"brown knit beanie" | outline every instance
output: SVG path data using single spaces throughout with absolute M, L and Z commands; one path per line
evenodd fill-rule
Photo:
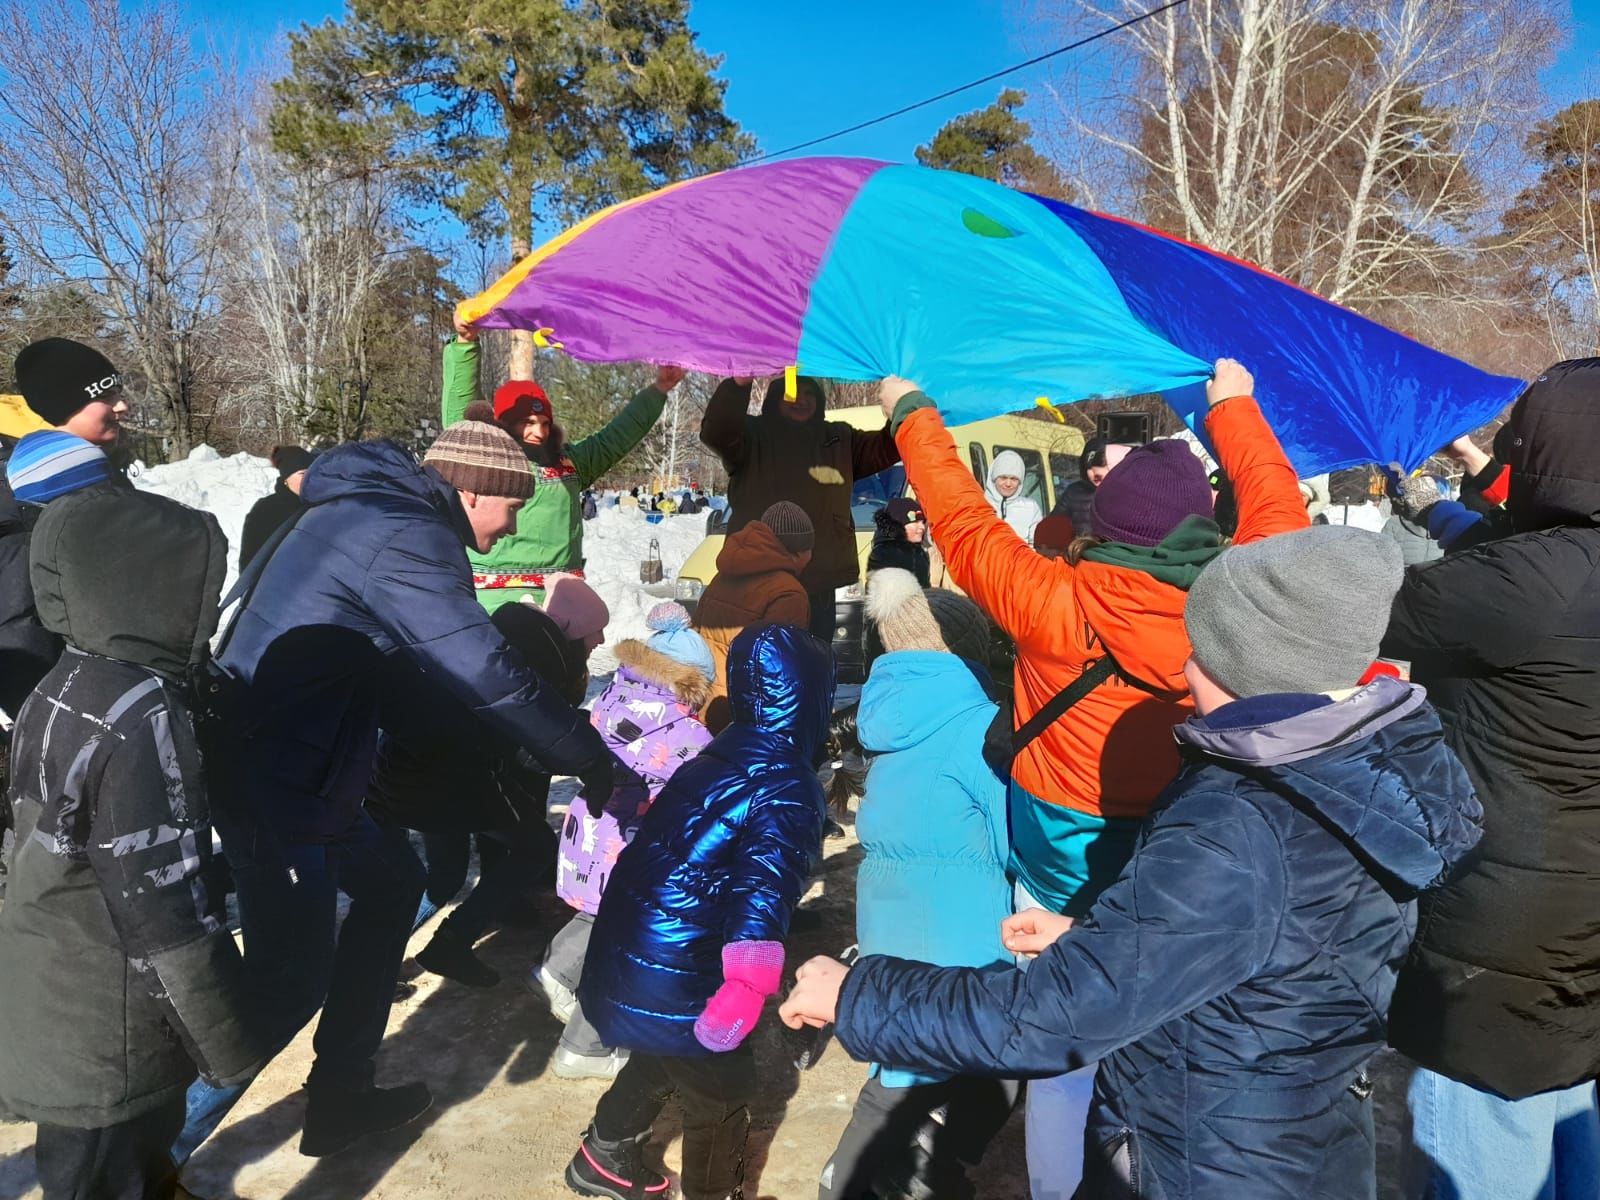
M 779 501 L 768 508 L 759 519 L 767 525 L 790 552 L 796 554 L 813 550 L 815 539 L 813 522 L 803 509 L 791 501 Z
M 921 650 L 949 653 L 987 666 L 990 635 L 987 619 L 973 601 L 945 589 L 920 587 L 914 575 L 900 568 L 883 568 L 868 576 L 866 613 L 875 624 L 886 651 Z
M 515 439 L 498 425 L 481 421 L 463 420 L 451 425 L 440 434 L 424 455 L 423 463 L 434 469 L 456 489 L 483 495 L 528 500 L 534 493 L 534 478 L 527 459 Z

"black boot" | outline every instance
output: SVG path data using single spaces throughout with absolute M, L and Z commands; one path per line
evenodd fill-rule
M 477 957 L 469 940 L 459 935 L 447 923 L 442 925 L 427 945 L 416 956 L 417 963 L 430 972 L 476 988 L 490 988 L 500 983 L 500 975 Z
M 379 1088 L 369 1084 L 357 1089 L 316 1082 L 307 1083 L 308 1100 L 305 1125 L 300 1145 L 300 1154 L 310 1157 L 323 1157 L 337 1153 L 365 1136 L 398 1128 L 418 1118 L 432 1106 L 432 1097 L 427 1085 L 419 1081 L 392 1088 Z
M 667 1195 L 670 1180 L 643 1164 L 643 1146 L 649 1131 L 634 1138 L 617 1141 L 603 1141 L 592 1124 L 584 1137 L 579 1149 L 567 1167 L 565 1178 L 569 1188 L 581 1195 L 619 1200 L 646 1200 Z

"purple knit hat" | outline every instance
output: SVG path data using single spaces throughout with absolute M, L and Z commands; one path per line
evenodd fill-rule
M 1188 516 L 1213 516 L 1213 497 L 1207 472 L 1199 457 L 1182 440 L 1157 440 L 1135 448 L 1103 479 L 1092 500 L 1093 532 L 1109 541 L 1141 546 L 1157 546 Z

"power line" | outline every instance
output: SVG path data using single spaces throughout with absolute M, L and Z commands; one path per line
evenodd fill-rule
M 1082 47 L 1115 33 L 1185 4 L 1189 0 L 1172 1 L 1061 47 L 893 111 L 822 136 L 776 151 L 761 154 L 740 164 L 747 166 L 816 146 L 893 119 L 1023 70 Z

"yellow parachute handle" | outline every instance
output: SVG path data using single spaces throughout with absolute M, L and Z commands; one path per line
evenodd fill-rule
M 533 330 L 532 335 L 536 347 L 543 349 L 564 349 L 563 342 L 554 340 L 551 336 L 554 332 L 552 327 L 543 327 Z
M 1058 423 L 1065 424 L 1067 419 L 1064 416 L 1051 402 L 1048 397 L 1041 395 L 1036 398 L 1035 402 L 1036 406 L 1046 410 Z
M 785 368 L 784 375 L 784 397 L 789 402 L 794 402 L 797 398 L 797 383 L 798 365 L 792 365 Z

